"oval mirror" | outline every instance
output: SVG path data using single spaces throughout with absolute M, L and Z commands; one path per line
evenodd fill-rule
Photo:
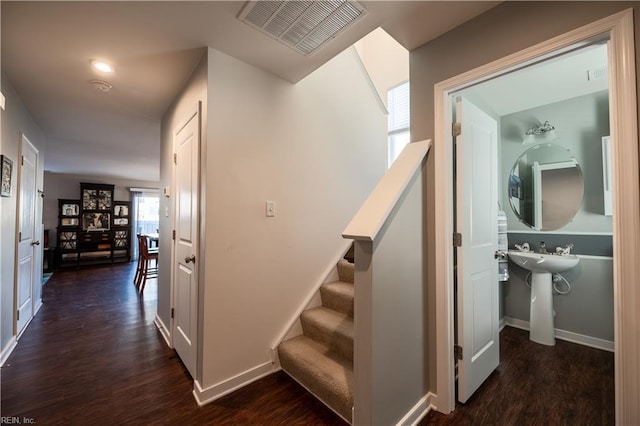
M 524 223 L 533 229 L 541 231 L 551 231 L 561 228 L 571 221 L 582 204 L 584 191 L 584 182 L 580 166 L 569 150 L 558 145 L 548 143 L 534 146 L 523 153 L 516 161 L 510 173 L 508 187 L 510 204 L 515 214 Z

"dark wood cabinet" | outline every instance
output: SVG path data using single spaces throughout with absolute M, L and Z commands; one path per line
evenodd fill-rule
M 130 203 L 123 201 L 114 201 L 114 185 L 104 184 L 81 183 L 80 200 L 59 199 L 59 219 L 57 231 L 58 266 L 78 266 L 82 264 L 89 264 L 131 260 L 131 240 Z
M 81 205 L 80 200 L 70 199 L 59 199 L 57 237 L 57 262 L 59 266 L 70 266 L 77 265 L 79 253 L 78 250 L 78 236 L 80 229 L 80 219 Z
M 131 225 L 130 212 L 131 202 L 115 201 L 114 204 L 114 212 L 112 220 L 113 244 L 113 251 L 112 255 L 114 260 L 123 259 L 131 260 Z

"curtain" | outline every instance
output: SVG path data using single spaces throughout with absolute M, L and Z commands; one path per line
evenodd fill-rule
M 138 249 L 137 234 L 149 234 L 159 232 L 159 193 L 158 189 L 152 188 L 132 188 L 129 189 L 131 194 L 132 242 L 132 257 L 135 261 L 138 257 Z
M 138 245 L 137 234 L 140 233 L 138 221 L 139 199 L 143 194 L 143 192 L 131 190 L 131 208 L 130 217 L 132 221 L 132 231 L 131 240 L 132 246 L 131 248 L 132 258 L 134 261 L 138 259 Z

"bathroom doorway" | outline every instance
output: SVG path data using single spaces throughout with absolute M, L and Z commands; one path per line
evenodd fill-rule
M 583 45 L 557 56 L 453 93 L 456 111 L 464 104 L 466 111 L 459 113 L 462 130 L 456 141 L 456 232 L 464 236 L 456 262 L 458 306 L 457 329 L 458 345 L 472 349 L 469 362 L 459 363 L 458 400 L 464 403 L 499 364 L 499 333 L 505 326 L 525 329 L 537 343 L 554 347 L 556 338 L 611 352 L 614 348 L 612 217 L 606 199 L 610 185 L 607 172 L 611 170 L 610 157 L 603 148 L 603 139 L 609 137 L 609 113 L 607 44 L 605 40 Z M 521 267 L 503 257 L 517 255 L 527 260 L 535 253 L 537 260 L 565 262 L 567 267 L 554 267 L 549 283 L 535 282 L 542 275 L 531 271 L 527 262 Z M 498 233 L 499 213 L 507 227 Z M 492 361 L 482 360 L 492 352 Z M 481 266 L 469 271 L 475 262 Z M 486 139 L 476 140 L 481 134 Z
M 635 312 L 635 299 L 631 297 L 627 300 L 621 296 L 623 281 L 637 272 L 636 260 L 638 248 L 637 236 L 622 231 L 627 226 L 637 226 L 637 196 L 632 200 L 616 197 L 615 193 L 635 194 L 639 192 L 637 180 L 637 124 L 635 100 L 635 69 L 633 65 L 633 36 L 630 13 L 623 12 L 485 66 L 436 85 L 436 140 L 449 141 L 443 145 L 451 148 L 438 151 L 435 163 L 439 169 L 436 173 L 436 188 L 443 188 L 436 196 L 436 204 L 447 226 L 438 232 L 436 245 L 443 251 L 436 274 L 440 277 L 436 291 L 437 308 L 437 332 L 438 352 L 437 357 L 438 411 L 446 413 L 454 409 L 455 401 L 454 326 L 454 257 L 450 237 L 454 230 L 454 201 L 447 188 L 453 188 L 454 174 L 453 165 L 454 153 L 451 133 L 452 95 L 507 74 L 522 68 L 555 60 L 559 57 L 589 46 L 606 45 L 609 49 L 605 65 L 609 65 L 610 102 L 603 102 L 611 106 L 609 129 L 613 140 L 625 141 L 614 146 L 612 153 L 613 210 L 611 243 L 616 252 L 616 257 L 611 259 L 613 279 L 612 295 L 616 369 L 616 421 L 624 420 L 626 414 L 633 415 L 632 399 L 636 391 L 634 382 L 622 380 L 626 375 L 636 374 L 633 366 L 638 354 L 635 348 L 637 337 L 632 333 L 631 326 L 621 321 L 625 312 Z M 528 143 L 527 132 L 537 126 L 543 127 L 550 121 L 549 126 L 553 127 L 551 120 L 526 124 L 532 118 L 514 117 L 525 127 L 522 132 L 500 127 L 506 136 L 522 133 L 517 147 L 522 150 L 522 142 Z M 513 196 L 518 199 L 517 182 L 510 187 L 508 178 L 500 184 L 507 194 L 514 187 Z M 509 206 L 501 205 L 506 210 L 511 208 L 517 224 L 522 219 L 509 200 Z M 533 227 L 542 228 L 536 232 L 545 231 L 544 227 L 535 224 L 530 230 L 521 229 L 523 235 L 533 231 Z M 602 105 L 602 94 L 594 100 L 596 105 Z M 577 238 L 580 231 L 575 230 L 570 238 Z M 503 157 L 508 157 L 506 150 L 499 150 Z M 459 305 L 458 310 L 465 308 Z

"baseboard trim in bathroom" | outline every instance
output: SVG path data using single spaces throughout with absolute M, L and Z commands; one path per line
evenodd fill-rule
M 502 317 L 499 321 L 499 331 L 502 331 L 507 324 L 506 323 L 506 317 Z
M 558 329 L 556 328 L 554 332 L 556 339 L 568 341 L 586 346 L 611 352 L 614 352 L 614 342 L 606 340 Z M 504 325 L 525 330 L 530 330 L 530 322 L 505 316 L 501 321 L 501 325 L 504 320 Z

